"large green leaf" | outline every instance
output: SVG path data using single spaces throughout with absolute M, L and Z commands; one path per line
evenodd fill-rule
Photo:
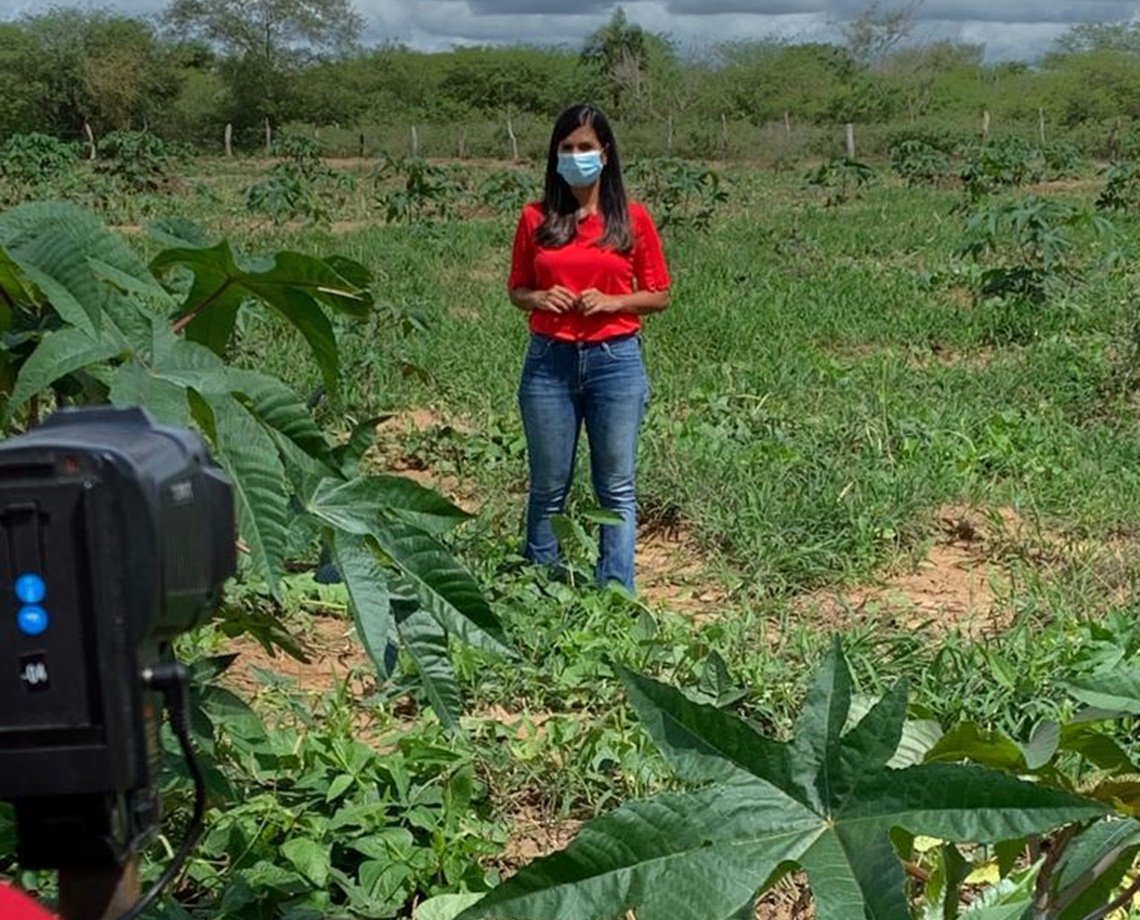
M 395 621 L 390 603 L 387 578 L 367 537 L 330 530 L 327 535 L 333 554 L 334 560 L 345 583 L 358 634 L 368 654 L 381 674 L 386 671 L 385 652 L 395 638 Z
M 1070 682 L 1067 687 L 1074 697 L 1089 706 L 1105 711 L 1140 715 L 1140 668 L 1116 668 L 1106 671 L 1101 671 L 1086 678 L 1080 678 Z
M 241 534 L 247 545 L 255 568 L 276 593 L 283 567 L 289 515 L 284 471 L 271 438 L 257 421 L 239 402 L 228 396 L 207 396 L 202 398 L 210 408 L 213 418 L 213 432 L 217 458 L 232 480 Z
M 105 332 L 93 338 L 87 331 L 75 327 L 60 329 L 45 336 L 20 369 L 14 389 L 4 408 L 2 420 L 5 425 L 11 418 L 12 414 L 33 396 L 67 375 L 90 365 L 106 361 L 121 354 L 126 346 L 120 339 Z
M 1054 898 L 1061 920 L 1079 920 L 1106 902 L 1131 865 L 1136 853 L 1140 848 L 1140 822 L 1132 819 L 1110 819 L 1092 825 L 1072 841 L 1065 849 L 1052 877 Z
M 733 917 L 781 868 L 793 863 L 805 869 L 814 892 L 818 920 L 910 920 L 903 869 L 889 838 L 894 827 L 955 842 L 990 843 L 1100 816 L 1107 810 L 1095 802 L 977 766 L 922 764 L 897 770 L 887 767 L 898 746 L 905 717 L 905 695 L 899 687 L 885 696 L 853 727 L 846 730 L 852 678 L 838 643 L 826 658 L 809 693 L 791 742 L 766 740 L 745 722 L 646 678 L 623 672 L 634 708 L 661 751 L 682 776 L 713 778 L 714 784 L 695 791 L 630 803 L 588 824 L 566 850 L 532 863 L 461 915 L 461 919 L 609 920 L 633 908 L 640 920 L 718 920 Z
M 67 325 L 83 329 L 94 339 L 102 324 L 104 311 L 118 295 L 104 280 L 110 275 L 119 281 L 134 278 L 138 285 L 153 287 L 154 282 L 143 260 L 116 234 L 109 230 L 97 216 L 73 204 L 36 202 L 16 207 L 0 215 L 0 247 L 25 276 L 24 288 L 29 280 Z
M 513 654 L 503 634 L 501 626 L 472 577 L 446 548 L 412 525 L 399 521 L 387 522 L 377 521 L 371 534 L 414 590 L 420 603 L 442 626 L 465 643 L 509 656 Z
M 417 667 L 420 688 L 431 707 L 443 724 L 450 728 L 458 728 L 462 707 L 461 697 L 457 679 L 450 663 L 447 632 L 432 616 L 421 610 L 400 617 L 398 628 L 403 647 L 411 656 Z
M 189 336 L 222 354 L 232 334 L 238 308 L 245 299 L 253 298 L 274 309 L 295 326 L 307 341 L 331 393 L 339 392 L 339 354 L 325 308 L 356 317 L 366 316 L 373 302 L 367 287 L 358 283 L 368 274 L 360 265 L 353 272 L 355 281 L 345 277 L 348 268 L 339 261 L 330 261 L 294 252 L 281 252 L 256 264 L 239 262 L 227 240 L 210 247 L 177 247 L 160 252 L 150 263 L 155 272 L 179 266 L 193 272 L 194 281 L 180 312 Z
M 334 462 L 328 441 L 299 395 L 276 378 L 255 372 L 221 365 L 202 368 L 179 367 L 159 368 L 156 373 L 161 378 L 196 390 L 205 396 L 230 395 L 240 394 L 248 398 L 247 408 L 267 427 L 281 433 L 312 457 L 330 466 L 326 474 L 333 472 L 331 466 Z
M 343 483 L 330 479 L 314 499 L 320 506 L 325 517 L 347 530 L 360 533 L 370 532 L 378 511 L 390 514 L 430 534 L 440 534 L 471 516 L 438 493 L 406 478 L 388 475 L 354 478 Z
M 348 533 L 374 538 L 392 566 L 399 571 L 423 608 L 432 614 L 443 627 L 466 643 L 511 655 L 501 627 L 474 580 L 452 554 L 419 525 L 435 526 L 467 515 L 440 497 L 413 484 L 407 486 L 393 476 L 344 482 L 333 478 L 323 482 L 309 501 L 308 509 L 326 524 Z M 385 512 L 391 513 L 397 519 L 387 519 Z

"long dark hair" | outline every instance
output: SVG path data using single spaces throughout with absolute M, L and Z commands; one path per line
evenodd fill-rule
M 616 138 L 608 119 L 600 109 L 590 104 L 576 104 L 565 109 L 555 121 L 550 140 L 545 176 L 543 204 L 544 220 L 536 232 L 536 241 L 545 248 L 560 248 L 570 242 L 577 233 L 579 204 L 569 185 L 557 172 L 559 143 L 579 127 L 586 126 L 593 128 L 606 155 L 606 163 L 600 178 L 599 199 L 605 230 L 598 245 L 622 252 L 630 250 L 633 244 L 627 197 L 624 187 Z

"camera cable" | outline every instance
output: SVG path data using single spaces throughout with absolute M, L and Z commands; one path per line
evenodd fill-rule
M 143 670 L 142 679 L 147 686 L 162 693 L 171 728 L 177 740 L 194 784 L 194 806 L 182 843 L 167 868 L 133 907 L 121 916 L 118 920 L 137 920 L 158 898 L 164 889 L 171 884 L 178 875 L 202 833 L 206 800 L 205 780 L 192 745 L 189 732 L 188 695 L 189 671 L 181 662 L 172 661 L 158 664 Z

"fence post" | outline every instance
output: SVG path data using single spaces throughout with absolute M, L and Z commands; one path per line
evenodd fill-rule
M 512 161 L 516 162 L 520 159 L 519 155 L 518 142 L 517 137 L 514 131 L 511 118 L 508 116 L 506 123 L 507 131 L 511 146 L 511 151 Z
M 358 139 L 358 155 L 360 159 L 364 159 L 365 155 L 365 136 L 363 132 L 360 132 Z
M 991 127 L 991 115 L 988 109 L 983 111 L 982 124 L 982 140 L 984 144 L 989 138 Z
M 411 127 L 411 145 L 412 155 L 414 158 L 419 156 L 419 140 L 416 126 L 413 124 Z
M 224 132 L 224 152 L 226 157 L 233 158 L 233 153 L 232 139 L 233 137 L 233 128 L 232 123 L 227 123 Z
M 790 112 L 787 110 L 785 110 L 783 120 L 784 121 L 785 135 L 789 138 L 791 135 Z
M 845 127 L 846 133 L 846 143 L 847 157 L 850 159 L 855 159 L 856 153 L 855 135 L 853 123 L 848 122 Z
M 85 120 L 84 125 L 84 129 L 86 136 L 89 149 L 89 160 L 94 161 L 97 157 L 97 149 L 95 140 L 92 129 L 89 123 Z

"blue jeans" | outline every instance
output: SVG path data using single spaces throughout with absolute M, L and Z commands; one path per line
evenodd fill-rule
M 525 556 L 536 564 L 556 566 L 561 558 L 551 522 L 552 515 L 563 513 L 572 482 L 578 437 L 584 422 L 589 443 L 593 487 L 600 506 L 621 516 L 622 524 L 602 525 L 595 579 L 601 587 L 615 581 L 633 593 L 636 528 L 635 474 L 638 432 L 648 400 L 648 383 L 642 359 L 640 338 L 633 336 L 598 343 L 562 341 L 532 334 L 525 359 L 518 396 L 527 441 L 530 481 L 527 511 Z

